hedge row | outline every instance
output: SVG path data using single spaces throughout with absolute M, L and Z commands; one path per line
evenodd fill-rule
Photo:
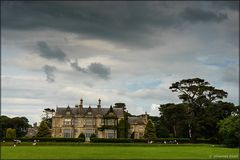
M 217 138 L 215 137 L 211 137 L 213 138 L 206 139 L 202 138 L 198 138 L 196 142 L 197 143 L 205 143 L 218 144 L 219 142 Z
M 91 138 L 91 142 L 96 143 L 131 143 L 132 141 L 132 139 L 122 138 L 113 139 L 101 138 Z
M 146 143 L 149 141 L 146 139 L 130 139 L 124 138 L 114 139 L 98 138 L 91 138 L 91 142 L 96 143 Z M 191 142 L 190 138 L 158 138 L 154 140 L 153 139 L 153 143 L 165 143 L 165 142 L 169 144 L 180 143 L 191 143 Z M 196 139 L 198 140 L 194 143 L 204 143 L 217 144 L 218 142 L 216 138 L 212 138 L 208 139 Z
M 93 137 L 95 138 L 91 138 L 91 142 L 96 143 L 146 143 L 149 141 L 146 139 L 137 139 L 121 138 L 113 139 L 99 138 Z M 32 142 L 35 140 L 42 142 L 83 142 L 85 141 L 84 138 L 17 138 L 15 139 L 20 140 L 23 142 Z M 152 141 L 155 143 L 163 143 L 165 142 L 169 144 L 170 143 L 191 143 L 190 139 L 188 138 L 159 138 Z M 217 144 L 218 142 L 217 138 L 211 138 L 209 139 L 197 139 L 196 143 L 206 143 Z M 15 140 L 13 139 L 2 138 L 1 141 L 6 141 L 6 142 Z
M 12 139 L 4 138 L 0 140 L 3 141 L 12 141 L 18 139 L 16 140 L 21 140 L 23 142 L 34 142 L 32 141 L 36 140 L 40 142 L 82 142 L 86 141 L 82 138 L 18 138 Z

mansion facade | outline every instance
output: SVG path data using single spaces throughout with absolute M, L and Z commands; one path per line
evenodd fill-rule
M 96 107 L 94 108 L 90 106 L 86 108 L 83 107 L 83 100 L 81 99 L 79 105 L 75 105 L 74 109 L 69 106 L 64 108 L 57 107 L 55 115 L 52 118 L 52 137 L 59 138 L 77 138 L 82 132 L 85 136 L 87 141 L 93 133 L 99 138 L 119 138 L 118 127 L 120 120 L 126 120 L 125 113 L 125 108 L 123 107 L 110 106 L 110 108 L 102 108 L 100 98 Z M 131 117 L 132 116 L 128 116 L 127 119 L 129 126 L 128 133 L 128 137 L 132 136 L 137 139 L 143 138 L 144 133 L 147 122 L 147 114 L 144 115 Z

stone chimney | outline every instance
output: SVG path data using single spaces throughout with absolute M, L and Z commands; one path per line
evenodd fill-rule
M 101 107 L 101 99 L 99 97 L 97 108 L 100 109 Z
M 80 102 L 79 108 L 82 109 L 83 109 L 83 99 L 81 97 Z

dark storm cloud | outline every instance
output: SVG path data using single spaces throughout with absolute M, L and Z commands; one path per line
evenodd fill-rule
M 183 11 L 175 8 L 179 7 L 172 7 L 174 3 L 170 2 L 169 3 L 163 2 L 122 2 L 118 1 L 114 2 L 68 2 L 60 1 L 56 2 L 52 1 L 46 1 L 44 2 L 20 2 L 16 4 L 11 4 L 13 3 L 3 5 L 1 14 L 3 30 L 4 29 L 29 30 L 50 29 L 68 32 L 75 33 L 86 38 L 94 38 L 117 42 L 118 44 L 130 47 L 152 47 L 159 44 L 156 36 L 156 31 L 162 32 L 171 28 L 179 28 L 184 21 L 182 21 L 182 17 L 186 20 L 191 22 L 202 21 L 206 22 L 211 21 L 220 22 L 226 18 L 226 15 L 221 13 L 215 13 L 211 11 L 204 11 L 200 9 L 186 9 L 182 14 L 178 14 Z M 175 6 L 177 6 L 181 2 L 176 2 Z
M 39 41 L 38 43 L 37 41 L 37 47 L 39 51 L 39 55 L 44 58 L 49 59 L 55 59 L 60 61 L 64 61 L 66 57 L 66 54 L 60 49 L 56 47 L 57 48 L 51 48 L 47 43 L 43 41 Z
M 92 63 L 88 66 L 88 70 L 93 73 L 100 77 L 101 78 L 105 79 L 109 79 L 110 74 L 111 72 L 110 68 L 107 67 L 100 63 Z
M 50 83 L 55 82 L 55 75 L 56 67 L 47 65 L 43 66 L 43 69 L 46 74 L 46 80 Z
M 213 1 L 212 4 L 213 7 L 219 9 L 225 9 L 226 8 L 231 10 L 235 10 L 239 11 L 239 1 Z
M 64 2 L 46 2 L 42 3 L 36 2 L 31 2 L 26 4 L 10 5 L 5 5 L 8 7 L 3 7 L 2 16 L 2 27 L 8 29 L 24 30 L 45 29 L 51 29 L 75 33 L 88 38 L 97 38 L 116 42 L 123 44 L 142 46 L 151 46 L 155 44 L 151 35 L 153 34 L 152 29 L 167 28 L 173 26 L 178 22 L 178 18 L 169 13 L 160 10 L 166 7 L 165 3 L 155 6 L 146 2 L 141 2 L 137 3 L 133 2 L 75 2 L 68 3 Z
M 227 15 L 225 14 L 220 13 L 218 14 L 210 11 L 206 11 L 201 9 L 195 8 L 188 8 L 190 7 L 186 8 L 185 9 L 182 13 L 181 15 L 182 15 L 185 20 L 192 22 L 220 22 L 227 18 Z
M 86 67 L 88 68 L 84 68 L 80 66 L 79 65 L 77 60 L 73 61 L 75 62 L 70 62 L 71 67 L 75 70 L 79 72 L 90 74 L 88 73 L 93 74 L 99 77 L 100 78 L 105 79 L 109 79 L 110 77 L 111 72 L 110 68 L 100 63 L 94 62 L 90 64 L 90 65 Z
M 56 59 L 60 61 L 64 61 L 68 59 L 67 63 L 68 62 L 69 62 L 71 67 L 75 70 L 80 72 L 87 73 L 92 73 L 103 79 L 109 79 L 110 73 L 110 68 L 103 65 L 104 64 L 93 62 L 95 63 L 92 63 L 86 68 L 79 66 L 77 59 L 75 61 L 71 62 L 70 63 L 69 59 L 63 51 L 59 48 L 54 48 L 50 47 L 47 43 L 43 41 L 39 41 L 37 44 L 40 56 L 47 59 Z M 51 66 L 45 65 L 43 68 L 47 76 L 47 80 L 50 82 L 54 82 L 54 71 L 57 69 L 53 66 Z
M 75 62 L 70 62 L 71 67 L 77 71 L 84 72 L 86 73 L 86 70 L 84 68 L 80 67 L 77 60 L 73 61 Z

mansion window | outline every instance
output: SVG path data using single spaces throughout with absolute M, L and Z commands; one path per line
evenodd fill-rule
M 90 138 L 92 134 L 95 134 L 95 130 L 93 129 L 85 129 L 84 133 L 85 131 L 85 136 L 86 138 Z
M 95 120 L 93 119 L 86 119 L 85 121 L 85 125 L 88 126 L 96 125 L 95 124 Z
M 113 130 L 108 129 L 106 130 L 105 131 L 106 138 L 116 138 L 117 137 L 116 132 L 117 131 Z
M 115 120 L 113 119 L 106 119 L 105 121 L 105 125 L 115 125 Z
M 139 131 L 144 131 L 144 126 L 139 126 Z
M 134 133 L 134 137 L 135 139 L 139 139 L 139 133 Z
M 72 135 L 72 130 L 68 129 L 64 129 L 66 130 L 63 130 L 64 136 L 64 138 L 72 138 L 73 134 Z
M 64 125 L 71 125 L 72 124 L 72 120 L 70 119 L 64 119 Z
M 77 124 L 79 123 L 77 119 L 76 119 L 74 123 L 75 125 L 79 125 Z
M 70 112 L 68 111 L 67 110 L 66 115 L 70 115 Z

